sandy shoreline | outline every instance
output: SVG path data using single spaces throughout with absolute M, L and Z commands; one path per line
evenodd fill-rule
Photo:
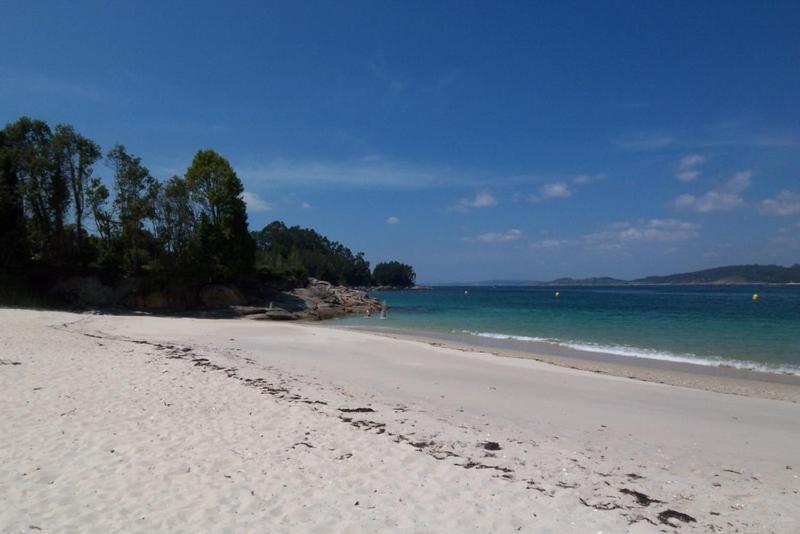
M 743 369 L 678 362 L 583 351 L 539 343 L 528 343 L 519 341 L 490 339 L 380 327 L 349 326 L 333 323 L 322 323 L 332 327 L 401 339 L 414 340 L 434 345 L 470 352 L 481 352 L 503 357 L 529 359 L 569 368 L 658 383 L 723 393 L 756 397 L 800 403 L 800 376 Z
M 797 532 L 800 528 L 800 486 L 797 444 L 800 440 L 800 407 L 790 402 L 689 389 L 566 368 L 520 358 L 505 358 L 324 326 L 232 320 L 97 315 L 1 309 L 0 314 L 0 512 L 0 532 L 601 532 Z

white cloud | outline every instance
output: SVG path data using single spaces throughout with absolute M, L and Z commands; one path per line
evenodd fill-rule
M 528 196 L 528 200 L 535 203 L 554 198 L 567 198 L 571 197 L 578 187 L 585 186 L 603 180 L 608 176 L 604 173 L 598 173 L 596 174 L 586 174 L 574 176 L 568 181 L 563 180 L 544 184 L 539 188 L 538 192 Z M 515 193 L 514 201 L 518 201 L 518 195 Z
M 684 170 L 676 172 L 675 177 L 678 181 L 689 182 L 696 180 L 700 175 L 700 171 L 696 170 Z
M 708 191 L 700 196 L 688 194 L 682 194 L 673 200 L 672 205 L 678 209 L 685 209 L 703 213 L 718 211 L 729 211 L 745 205 L 742 194 L 751 184 L 752 172 L 748 170 L 734 174 L 722 187 Z
M 573 177 L 572 182 L 577 185 L 587 185 L 599 181 L 603 180 L 608 176 L 604 173 L 599 173 L 592 175 L 578 175 Z
M 796 233 L 800 231 L 800 222 L 793 224 L 783 227 L 779 229 L 779 233 L 785 234 L 786 233 Z
M 497 243 L 515 241 L 523 237 L 523 233 L 518 229 L 511 229 L 504 232 L 491 232 L 483 233 L 471 238 L 464 238 L 465 241 L 488 243 Z
M 516 186 L 520 187 L 543 181 L 543 177 L 533 173 L 509 174 L 505 175 L 489 174 L 447 166 L 423 165 L 392 159 L 376 153 L 337 161 L 325 160 L 291 160 L 278 158 L 263 162 L 236 162 L 235 169 L 246 187 L 255 189 L 272 188 L 294 188 L 311 186 L 319 188 L 346 188 L 410 190 L 441 188 L 452 188 L 482 190 L 498 187 Z M 571 181 L 578 185 L 603 179 L 605 174 L 575 176 Z M 180 170 L 180 164 L 176 163 L 169 168 Z
M 343 161 L 294 161 L 278 159 L 266 163 L 237 165 L 235 169 L 245 184 L 257 184 L 268 187 L 300 187 L 304 186 L 331 187 L 418 189 L 476 184 L 481 181 L 474 177 L 443 168 L 425 167 L 390 160 L 374 155 Z
M 605 226 L 598 231 L 583 236 L 584 241 L 591 246 L 600 246 L 605 248 L 614 247 L 618 248 L 627 243 L 634 242 L 660 242 L 683 241 L 698 237 L 699 224 L 673 219 L 641 219 L 634 222 L 620 222 Z
M 675 174 L 675 178 L 681 181 L 689 182 L 694 180 L 700 176 L 700 172 L 697 168 L 705 162 L 705 157 L 698 154 L 694 154 L 692 155 L 688 155 L 684 157 L 679 161 L 676 173 Z
M 302 202 L 301 203 L 301 207 L 304 209 L 312 209 L 312 205 L 308 202 L 304 201 Z
M 546 184 L 540 188 L 540 195 L 544 198 L 566 198 L 571 196 L 572 192 L 567 184 L 563 182 L 558 182 L 554 183 Z
M 246 203 L 248 211 L 257 212 L 266 212 L 272 210 L 272 205 L 257 194 L 252 192 L 244 191 L 241 196 L 241 199 Z
M 391 225 L 395 225 L 399 223 L 400 222 L 398 217 L 394 216 L 391 216 L 386 219 L 386 224 Z
M 498 202 L 495 196 L 488 191 L 477 192 L 473 198 L 462 198 L 450 209 L 457 211 L 466 212 L 472 209 L 478 209 L 496 206 Z
M 800 222 L 780 228 L 777 234 L 770 240 L 776 250 L 789 251 L 797 250 L 800 251 Z
M 778 216 L 786 216 L 800 213 L 800 195 L 791 191 L 785 190 L 779 193 L 776 197 L 766 199 L 760 202 L 759 206 L 759 210 L 763 215 Z
M 565 240 L 547 239 L 529 243 L 531 248 L 540 249 L 548 249 L 557 248 L 567 243 L 567 241 Z

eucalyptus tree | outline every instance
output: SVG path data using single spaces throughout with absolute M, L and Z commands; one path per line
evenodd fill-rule
M 20 270 L 27 260 L 28 254 L 26 224 L 24 212 L 23 198 L 19 173 L 15 142 L 11 131 L 13 125 L 7 125 L 0 133 L 0 273 Z
M 114 190 L 113 211 L 116 216 L 122 254 L 121 261 L 123 271 L 129 274 L 137 274 L 151 257 L 152 235 L 146 230 L 145 225 L 148 221 L 152 222 L 155 217 L 155 200 L 158 190 L 158 184 L 149 171 L 141 162 L 141 158 L 128 154 L 123 145 L 117 145 L 107 153 L 107 157 L 114 174 Z
M 242 183 L 228 161 L 212 149 L 198 151 L 186 173 L 186 182 L 193 202 L 196 206 L 198 213 L 197 232 L 199 244 L 199 255 L 207 277 L 213 279 L 231 279 L 244 277 L 252 273 L 255 256 L 255 243 L 248 230 L 248 223 L 245 203 L 242 199 L 243 189 Z
M 161 185 L 156 203 L 156 234 L 165 253 L 172 257 L 172 264 L 182 265 L 190 261 L 190 252 L 193 242 L 195 227 L 195 215 L 190 193 L 186 180 L 178 176 L 174 176 Z
M 13 205 L 15 211 L 21 210 L 27 218 L 27 234 L 31 252 L 36 258 L 49 262 L 62 262 L 65 248 L 64 220 L 70 204 L 69 187 L 55 160 L 53 134 L 47 123 L 23 117 L 6 127 L 4 131 L 3 166 L 3 187 L 6 204 Z
M 80 251 L 83 247 L 83 222 L 87 204 L 87 195 L 89 183 L 93 173 L 93 166 L 101 157 L 100 147 L 93 141 L 81 135 L 70 125 L 60 124 L 55 127 L 53 138 L 53 153 L 58 172 L 69 187 L 75 223 L 75 232 L 76 248 Z

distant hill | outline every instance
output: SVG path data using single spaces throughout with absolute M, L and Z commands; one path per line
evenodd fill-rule
M 550 281 L 495 280 L 467 283 L 441 283 L 433 285 L 443 286 L 447 285 L 482 286 L 607 286 L 630 285 L 651 285 L 731 284 L 757 284 L 762 283 L 773 284 L 800 283 L 800 263 L 789 267 L 774 265 L 738 265 L 721 267 L 692 272 L 658 276 L 650 276 L 633 280 L 625 280 L 609 277 L 596 277 L 577 279 L 568 277 L 560 278 Z
M 631 283 L 624 280 L 608 277 L 596 277 L 580 279 L 576 279 L 568 277 L 561 278 L 548 282 L 537 284 L 531 284 L 534 285 L 578 285 L 582 286 L 607 285 L 623 285 Z
M 796 264 L 790 267 L 786 267 L 775 265 L 741 265 L 720 267 L 693 272 L 668 275 L 664 276 L 650 276 L 632 281 L 636 284 L 735 284 L 758 283 L 800 283 L 800 264 Z

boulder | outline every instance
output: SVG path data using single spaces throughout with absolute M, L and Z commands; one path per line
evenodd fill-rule
M 241 306 L 235 305 L 230 307 L 232 311 L 241 316 L 257 315 L 265 313 L 269 309 L 265 307 L 247 306 Z
M 213 309 L 224 308 L 232 306 L 236 306 L 244 304 L 244 298 L 238 290 L 232 287 L 219 284 L 212 284 L 203 287 L 200 293 L 200 298 L 204 307 Z
M 109 306 L 114 304 L 117 297 L 116 293 L 112 288 L 101 283 L 96 277 L 82 276 L 75 276 L 58 282 L 51 291 L 52 295 L 58 299 L 73 305 L 81 307 L 96 307 Z
M 273 308 L 264 310 L 263 313 L 248 315 L 248 318 L 256 320 L 295 320 L 299 318 L 296 315 L 281 308 L 273 307 Z
M 311 278 L 306 287 L 293 290 L 291 295 L 305 302 L 302 318 L 323 320 L 353 313 L 379 312 L 382 307 L 382 303 L 376 299 L 370 298 L 366 291 L 342 286 L 335 286 L 327 282 Z
M 153 291 L 146 293 L 137 292 L 126 295 L 122 300 L 122 303 L 125 307 L 137 310 L 165 310 L 175 307 L 168 296 L 164 292 L 158 291 Z

